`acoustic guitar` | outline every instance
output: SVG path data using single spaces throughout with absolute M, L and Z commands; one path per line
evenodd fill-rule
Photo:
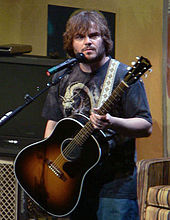
M 19 184 L 35 203 L 52 216 L 61 217 L 68 215 L 75 209 L 80 199 L 84 180 L 89 171 L 94 168 L 107 152 L 107 142 L 104 133 L 100 130 L 96 130 L 92 125 L 90 119 L 80 114 L 78 114 L 71 117 L 64 118 L 57 123 L 52 133 L 48 138 L 35 143 L 23 148 L 16 157 L 14 164 L 14 169 L 17 180 Z M 145 72 L 151 68 L 151 65 L 148 59 L 143 57 L 139 57 L 136 63 L 131 67 L 129 69 L 125 77 L 115 89 L 110 96 L 99 109 L 99 114 L 103 115 L 110 111 L 114 105 L 131 84 L 135 83 Z

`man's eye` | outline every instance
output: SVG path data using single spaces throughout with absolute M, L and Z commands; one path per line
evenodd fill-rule
M 76 34 L 75 39 L 83 39 L 85 37 L 82 35 L 77 35 Z
M 96 33 L 95 34 L 91 34 L 89 37 L 92 39 L 95 39 L 99 37 L 101 35 Z

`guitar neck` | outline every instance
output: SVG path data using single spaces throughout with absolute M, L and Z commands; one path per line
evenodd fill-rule
M 104 115 L 107 113 L 109 113 L 114 106 L 120 99 L 122 95 L 129 87 L 131 85 L 134 83 L 152 66 L 150 62 L 147 58 L 141 57 L 137 57 L 137 62 L 131 67 L 127 73 L 124 78 L 114 90 L 110 96 L 102 105 L 98 110 L 97 113 L 100 115 Z M 80 146 L 82 146 L 92 133 L 93 133 L 94 129 L 94 128 L 91 121 L 89 120 L 85 125 L 77 134 L 70 143 L 69 145 Z
M 111 109 L 114 105 L 115 104 L 119 101 L 122 95 L 126 90 L 129 86 L 122 80 L 120 83 L 115 89 L 110 96 L 99 109 L 98 112 L 99 115 L 104 115 L 109 112 L 110 112 Z
M 99 109 L 98 112 L 99 115 L 103 115 L 109 112 L 114 105 L 115 104 L 119 101 L 122 95 L 126 90 L 129 86 L 122 80 L 121 82 L 112 93 L 110 96 Z M 90 120 L 85 124 L 85 125 L 78 133 L 74 138 L 74 141 L 80 146 L 86 141 L 93 132 L 94 130 L 94 128 Z

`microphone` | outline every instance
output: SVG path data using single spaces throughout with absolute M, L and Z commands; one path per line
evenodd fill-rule
M 47 70 L 46 74 L 49 76 L 50 76 L 61 70 L 65 69 L 66 67 L 70 67 L 74 65 L 79 62 L 86 62 L 86 59 L 84 54 L 82 53 L 78 53 L 75 58 L 72 58 L 68 59 L 62 63 L 58 64 L 58 65 L 51 68 Z

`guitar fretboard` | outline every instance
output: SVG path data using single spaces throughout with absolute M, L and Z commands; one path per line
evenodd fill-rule
M 103 115 L 109 112 L 114 105 L 115 104 L 119 101 L 122 95 L 129 86 L 123 81 L 121 81 L 121 82 L 112 93 L 110 96 L 99 109 L 98 112 L 99 115 Z M 90 120 L 85 124 L 85 125 L 77 134 L 74 138 L 74 139 L 68 144 L 72 146 L 72 145 L 82 146 L 92 133 L 93 133 L 94 129 L 94 128 Z

